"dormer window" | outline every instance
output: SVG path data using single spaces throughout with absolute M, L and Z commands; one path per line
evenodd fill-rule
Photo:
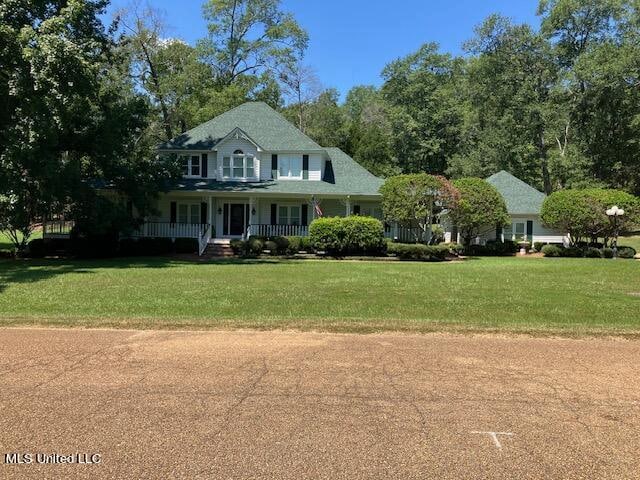
M 200 159 L 200 155 L 194 155 L 188 156 L 184 155 L 179 157 L 182 170 L 182 174 L 185 176 L 200 176 L 201 170 Z
M 250 154 L 245 154 L 241 149 L 236 149 L 231 157 L 223 157 L 223 177 L 230 179 L 241 179 L 254 178 L 255 176 L 254 161 L 254 156 Z
M 282 179 L 302 179 L 302 156 L 290 155 L 279 155 L 278 162 L 279 160 L 279 171 L 278 176 Z

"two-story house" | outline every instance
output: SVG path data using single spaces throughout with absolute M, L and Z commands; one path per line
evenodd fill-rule
M 144 234 L 150 236 L 201 236 L 203 240 L 238 238 L 253 235 L 307 235 L 310 222 L 317 216 L 341 216 L 360 214 L 381 218 L 379 187 L 383 181 L 369 172 L 338 148 L 322 148 L 265 103 L 249 101 L 158 146 L 160 152 L 177 154 L 183 169 L 183 179 L 171 187 L 169 192 L 161 195 L 157 207 L 159 214 L 144 225 Z

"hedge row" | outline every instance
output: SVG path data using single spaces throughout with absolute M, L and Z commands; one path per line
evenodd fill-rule
M 614 253 L 612 248 L 598 248 L 593 246 L 589 247 L 572 247 L 566 248 L 562 246 L 554 244 L 541 246 L 541 251 L 545 257 L 565 257 L 580 258 L 584 257 L 591 258 L 613 258 Z M 628 246 L 620 246 L 618 249 L 618 258 L 633 259 L 636 254 L 636 250 L 632 247 Z
M 399 258 L 405 260 L 438 261 L 444 261 L 450 252 L 450 246 L 445 244 L 435 245 L 414 244 L 392 243 L 387 244 L 387 253 L 396 255 Z
M 517 253 L 519 247 L 514 241 L 506 240 L 503 242 L 496 240 L 488 240 L 485 245 L 470 245 L 468 254 L 475 256 L 508 256 Z
M 375 218 L 362 216 L 350 216 L 348 217 L 327 217 L 314 220 L 309 227 L 309 236 L 312 244 L 316 249 L 335 256 L 350 255 L 380 255 L 385 253 L 386 245 L 383 224 Z
M 292 236 L 288 237 L 279 236 L 269 237 L 261 237 L 255 236 L 246 241 L 238 240 L 231 240 L 231 247 L 236 255 L 248 257 L 260 255 L 264 250 L 268 250 L 271 255 L 294 255 L 299 252 L 303 251 L 309 253 L 314 253 L 315 251 L 311 243 L 309 237 Z

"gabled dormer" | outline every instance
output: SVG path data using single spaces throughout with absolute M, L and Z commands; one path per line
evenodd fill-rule
M 213 179 L 224 182 L 251 182 L 272 180 L 293 181 L 322 181 L 328 155 L 325 150 L 265 103 L 259 102 L 248 102 L 190 130 L 166 143 L 159 146 L 159 150 L 177 153 L 180 157 L 185 178 L 200 178 Z

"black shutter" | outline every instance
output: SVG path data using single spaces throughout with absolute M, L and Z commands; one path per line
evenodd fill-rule
M 302 170 L 302 178 L 304 179 L 308 179 L 309 177 L 309 155 L 303 155 Z
M 229 205 L 228 203 L 224 203 L 223 216 L 223 235 L 229 235 Z
M 278 155 L 276 154 L 272 154 L 271 163 L 271 177 L 272 179 L 276 179 L 277 177 L 278 163 Z
M 360 205 L 354 205 L 353 210 L 353 214 L 356 215 L 360 215 L 361 209 Z
M 301 209 L 301 225 L 303 226 L 307 226 L 308 224 L 308 204 L 304 203 L 306 204 L 302 204 Z
M 202 201 L 201 205 L 200 216 L 200 223 L 202 224 L 206 224 L 208 223 L 207 208 L 207 203 Z
M 201 175 L 204 179 L 208 177 L 208 156 L 206 153 L 202 153 L 204 154 L 201 154 Z
M 170 223 L 176 223 L 177 221 L 177 202 L 174 201 L 170 203 Z
M 270 221 L 271 219 L 271 225 L 276 225 L 277 223 L 277 204 L 271 204 L 271 216 Z
M 527 240 L 531 242 L 533 238 L 533 221 L 529 220 L 528 220 L 526 224 L 526 226 Z

